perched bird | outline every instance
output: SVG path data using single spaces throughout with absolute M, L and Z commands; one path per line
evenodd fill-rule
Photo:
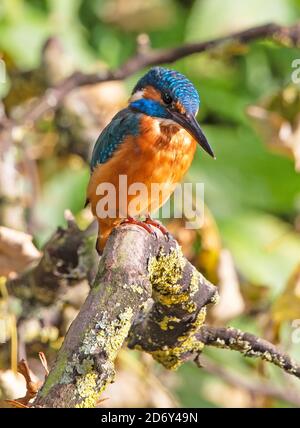
M 183 75 L 176 71 L 160 67 L 153 67 L 138 82 L 133 90 L 128 106 L 116 115 L 99 136 L 94 148 L 91 161 L 91 175 L 87 193 L 87 202 L 91 203 L 92 212 L 97 217 L 98 225 L 97 251 L 101 254 L 111 230 L 122 222 L 138 224 L 150 232 L 154 231 L 149 225 L 155 226 L 167 233 L 165 228 L 159 223 L 151 219 L 150 214 L 156 211 L 170 196 L 190 166 L 195 152 L 197 143 L 214 158 L 213 152 L 202 131 L 195 117 L 199 107 L 199 96 L 193 84 Z M 140 197 L 138 206 L 133 211 L 131 202 L 136 195 L 128 195 L 125 208 L 120 203 L 118 196 L 120 189 L 120 176 L 126 176 L 127 184 L 126 190 L 134 183 L 142 183 L 148 191 L 145 195 Z M 115 214 L 104 217 L 99 211 L 106 196 L 97 187 L 102 183 L 108 183 L 116 188 Z M 155 182 L 162 186 L 163 192 L 158 195 L 151 192 L 151 186 Z M 144 223 L 136 218 L 142 216 L 146 217 Z

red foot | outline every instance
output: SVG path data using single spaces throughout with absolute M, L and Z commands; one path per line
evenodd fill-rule
M 132 217 L 128 217 L 122 221 L 121 225 L 128 224 L 133 224 L 137 225 L 141 227 L 149 233 L 153 235 L 154 234 L 155 234 L 151 228 L 150 226 L 149 226 L 144 222 L 137 220 Z
M 147 217 L 146 218 L 145 223 L 153 226 L 160 230 L 164 236 L 168 239 L 170 238 L 170 234 L 168 230 L 162 224 L 157 221 L 153 220 L 149 214 L 145 216 Z

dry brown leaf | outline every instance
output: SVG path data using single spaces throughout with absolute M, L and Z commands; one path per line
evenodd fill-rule
M 26 392 L 26 385 L 24 377 L 20 373 L 16 373 L 11 370 L 4 370 L 0 372 L 0 386 L 1 396 L 8 399 L 12 399 L 15 397 L 24 396 Z
M 275 324 L 277 329 L 283 321 L 291 321 L 295 319 L 300 319 L 300 264 L 289 280 L 283 293 L 277 298 L 272 307 L 272 318 Z
M 12 400 L 9 399 L 5 400 L 7 404 L 8 404 L 13 407 L 18 408 L 28 408 L 30 407 L 24 404 L 20 401 L 16 400 Z
M 261 104 L 248 107 L 247 112 L 252 121 L 254 127 L 265 143 L 271 150 L 280 154 L 291 157 L 295 160 L 295 167 L 296 171 L 300 172 L 300 90 L 295 86 L 289 86 L 271 98 L 263 100 Z
M 220 259 L 218 269 L 218 276 L 219 278 L 218 287 L 220 299 L 218 305 L 212 308 L 212 314 L 215 319 L 223 323 L 228 321 L 238 316 L 244 312 L 245 308 L 245 303 L 241 293 L 239 281 L 232 256 L 229 250 L 223 249 L 220 255 Z
M 22 375 L 25 382 L 26 393 L 22 397 L 15 399 L 6 399 L 5 402 L 13 407 L 22 408 L 26 408 L 30 407 L 30 402 L 37 394 L 43 383 L 30 371 L 28 364 L 23 358 L 18 364 L 18 372 Z M 39 358 L 42 365 L 45 371 L 46 377 L 49 373 L 47 360 L 43 352 L 39 352 Z
M 22 272 L 30 263 L 37 260 L 41 257 L 41 253 L 36 248 L 32 242 L 32 237 L 25 233 L 4 227 L 0 225 L 0 276 L 8 276 L 11 274 Z

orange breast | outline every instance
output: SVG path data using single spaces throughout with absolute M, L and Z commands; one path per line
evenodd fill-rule
M 117 212 L 116 217 L 142 215 L 155 211 L 167 200 L 190 166 L 196 149 L 196 142 L 186 131 L 175 126 L 170 122 L 164 122 L 160 120 L 144 116 L 141 125 L 141 134 L 137 137 L 128 137 L 120 146 L 112 158 L 105 163 L 98 166 L 94 171 L 91 177 L 88 189 L 88 197 L 92 206 L 92 211 L 96 216 L 96 207 L 101 196 L 96 194 L 97 186 L 101 183 L 110 183 L 115 186 L 117 198 L 116 203 Z M 136 195 L 129 195 L 127 206 L 129 210 L 127 214 L 120 212 L 120 207 L 118 199 L 120 175 L 127 175 L 127 188 L 130 192 L 130 186 L 136 183 L 142 183 L 147 190 L 146 194 L 139 193 L 139 204 L 134 204 Z M 159 194 L 150 190 L 160 185 L 162 190 Z M 137 212 L 132 212 L 132 207 L 134 207 Z

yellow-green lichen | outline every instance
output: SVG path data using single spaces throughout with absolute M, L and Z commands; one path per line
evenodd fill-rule
M 135 284 L 131 285 L 131 287 L 132 291 L 137 293 L 141 295 L 142 295 L 144 291 L 143 287 L 139 286 L 141 285 L 136 285 Z
M 133 311 L 131 307 L 127 307 L 124 312 L 120 314 L 118 318 L 107 326 L 105 330 L 98 332 L 97 337 L 97 341 L 100 339 L 104 339 L 104 343 L 101 344 L 103 348 L 109 356 L 110 361 L 114 360 L 118 351 L 121 347 L 128 334 L 129 330 L 131 326 L 131 322 L 133 315 Z
M 196 339 L 195 335 L 199 329 L 203 324 L 205 320 L 206 314 L 206 309 L 204 306 L 199 312 L 196 318 L 191 325 L 187 333 L 179 337 L 178 340 L 180 343 L 173 347 L 163 347 L 163 349 L 156 350 L 150 353 L 154 359 L 158 361 L 168 369 L 175 370 L 184 362 L 183 358 L 184 354 L 191 353 L 199 353 L 203 349 L 204 345 L 203 343 Z
M 84 359 L 79 363 L 80 362 L 75 363 L 75 368 L 76 366 L 77 373 L 81 374 L 85 374 L 91 372 L 94 366 L 94 361 L 92 358 L 88 357 Z
M 102 313 L 102 318 L 96 323 L 95 327 L 88 331 L 83 340 L 80 351 L 88 355 L 95 352 L 100 348 L 106 352 L 108 360 L 113 361 L 115 358 L 117 353 L 127 336 L 130 328 L 133 315 L 133 311 L 131 307 L 127 307 L 115 320 L 110 321 L 106 312 Z
M 178 341 L 183 342 L 189 337 L 195 334 L 204 323 L 206 316 L 206 307 L 203 307 L 199 312 L 196 318 L 191 325 L 191 327 L 190 327 L 187 335 L 180 336 L 178 339 Z
M 104 387 L 98 389 L 97 386 L 98 375 L 95 371 L 91 371 L 85 375 L 79 377 L 76 382 L 76 389 L 77 393 L 83 400 L 74 407 L 81 408 L 94 408 L 96 405 L 104 388 Z
M 266 350 L 263 354 L 263 358 L 268 361 L 270 362 L 274 360 L 273 359 L 271 353 L 267 351 Z
M 200 275 L 200 273 L 195 269 L 194 268 L 190 282 L 190 288 L 189 286 L 190 291 L 190 295 L 191 297 L 195 295 L 199 289 Z
M 211 298 L 209 303 L 214 304 L 218 304 L 218 303 L 220 299 L 220 297 L 218 292 L 217 290 Z
M 157 257 L 151 258 L 149 262 L 148 268 L 150 276 L 150 280 L 153 288 L 156 292 L 166 295 L 167 294 L 179 294 L 181 290 L 181 287 L 179 283 L 182 277 L 183 269 L 185 265 L 185 260 L 182 253 L 180 249 L 174 249 L 167 255 L 162 253 Z
M 165 295 L 160 293 L 161 292 L 155 292 L 155 290 L 153 290 L 153 297 L 155 301 L 160 303 L 165 306 L 170 306 L 178 304 L 183 304 L 188 301 L 190 297 L 188 293 L 189 292 L 183 292 L 179 294 L 169 294 Z
M 200 353 L 204 346 L 203 342 L 198 341 L 194 336 L 187 338 L 183 343 L 178 346 L 171 348 L 166 347 L 165 349 L 153 351 L 151 354 L 155 360 L 159 362 L 166 368 L 171 370 L 175 370 L 179 368 L 184 362 L 182 359 L 183 354 L 190 352 L 193 353 Z
M 164 318 L 158 323 L 161 329 L 165 331 L 169 329 L 172 329 L 173 326 L 170 326 L 169 323 L 172 322 L 179 322 L 180 320 L 180 319 L 174 316 L 164 316 Z
M 153 289 L 153 297 L 155 301 L 169 307 L 173 305 L 182 305 L 183 309 L 190 313 L 197 311 L 197 306 L 195 302 L 191 301 L 191 297 L 198 291 L 199 287 L 200 275 L 196 270 L 193 272 L 188 290 L 182 291 L 182 286 L 180 283 L 185 265 L 186 262 L 180 249 L 173 249 L 168 255 L 161 253 L 158 257 L 150 259 L 148 269 L 149 269 L 150 279 Z
M 182 304 L 183 309 L 188 312 L 191 313 L 195 312 L 197 310 L 197 306 L 195 302 L 191 301 L 187 301 Z

